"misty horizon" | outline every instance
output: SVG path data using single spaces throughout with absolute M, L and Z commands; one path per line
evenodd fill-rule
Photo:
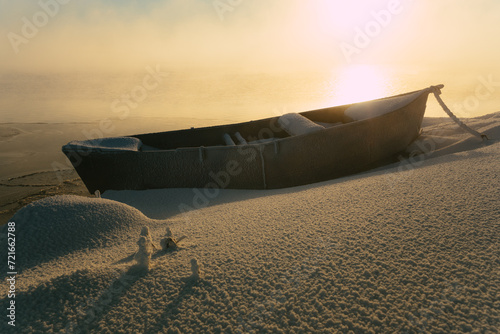
M 279 70 L 287 72 L 301 70 L 324 70 L 353 64 L 394 65 L 409 67 L 452 70 L 459 68 L 483 69 L 496 63 L 500 48 L 495 42 L 500 3 L 490 0 L 482 0 L 473 4 L 460 6 L 449 0 L 436 3 L 405 0 L 363 1 L 348 4 L 338 1 L 319 0 L 304 2 L 271 1 L 264 4 L 248 1 L 233 1 L 231 6 L 223 1 L 180 0 L 135 2 L 78 2 L 58 0 L 42 0 L 38 2 L 1 2 L 0 33 L 5 36 L 0 43 L 0 72 L 13 71 L 105 71 L 139 69 L 157 63 L 184 68 L 234 68 L 244 71 L 260 71 Z

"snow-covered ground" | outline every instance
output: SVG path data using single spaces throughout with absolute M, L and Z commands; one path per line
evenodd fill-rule
M 490 141 L 483 142 L 464 133 L 448 119 L 425 119 L 423 136 L 409 148 L 409 154 L 398 163 L 354 176 L 300 187 L 265 191 L 221 190 L 214 199 L 204 196 L 203 190 L 183 189 L 106 192 L 101 199 L 67 195 L 51 197 L 27 205 L 10 220 L 16 223 L 16 328 L 7 325 L 6 309 L 10 300 L 4 293 L 0 302 L 4 313 L 0 332 L 191 333 L 337 333 L 457 333 L 461 332 L 498 333 L 500 323 L 500 112 L 465 121 L 472 127 L 489 135 Z M 154 245 L 149 270 L 136 266 L 138 243 L 143 226 L 148 226 Z M 175 239 L 186 236 L 174 249 L 161 250 L 161 240 L 166 237 L 168 226 Z M 8 282 L 3 278 L 1 289 L 8 292 Z M 197 208 L 185 214 L 179 210 L 187 207 Z M 2 254 L 6 254 L 7 244 L 2 239 Z M 2 276 L 8 271 L 2 261 Z

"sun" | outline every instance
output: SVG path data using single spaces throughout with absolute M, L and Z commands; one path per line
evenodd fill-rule
M 382 68 L 372 65 L 351 65 L 334 72 L 332 80 L 335 83 L 333 89 L 334 100 L 336 104 L 345 104 L 369 100 L 379 98 L 385 96 L 388 92 L 388 86 L 389 78 Z

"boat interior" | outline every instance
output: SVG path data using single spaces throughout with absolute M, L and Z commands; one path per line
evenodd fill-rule
M 137 135 L 132 136 L 139 139 L 142 143 L 141 151 L 170 150 L 179 148 L 221 146 L 248 145 L 261 143 L 294 136 L 348 123 L 354 121 L 345 115 L 344 112 L 349 106 L 339 106 L 305 112 L 298 114 L 288 114 L 281 116 L 235 124 L 216 126 L 212 127 L 196 128 L 166 132 Z M 288 119 L 288 115 L 297 115 Z

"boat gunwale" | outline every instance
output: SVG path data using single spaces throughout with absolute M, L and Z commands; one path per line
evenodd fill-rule
M 256 122 L 270 121 L 274 119 L 281 117 L 279 116 L 269 117 L 260 119 L 234 123 L 202 127 L 194 128 L 196 127 L 166 131 L 146 133 L 131 135 L 125 137 L 133 137 L 153 134 L 158 135 L 165 133 L 180 132 L 184 131 L 197 130 L 214 129 L 232 126 L 236 127 Z M 352 106 L 364 103 L 380 101 L 393 98 L 401 97 L 407 95 L 413 94 L 418 92 L 425 93 L 429 93 L 429 88 L 422 89 L 405 93 L 369 100 L 362 101 L 339 105 L 316 109 L 309 110 L 297 113 L 301 115 L 310 113 L 314 113 L 334 108 L 348 108 Z M 359 121 L 354 121 L 352 122 L 345 123 L 341 125 L 346 125 L 355 122 L 361 122 Z M 368 119 L 374 119 L 384 115 L 380 115 Z M 399 108 L 386 114 L 389 114 L 400 109 Z M 280 138 L 278 140 L 289 138 L 290 137 Z M 297 136 L 289 136 L 292 137 L 299 137 Z M 414 102 L 412 101 L 407 104 Z
M 300 135 L 296 135 L 275 139 L 267 142 L 232 145 L 193 146 L 189 147 L 181 147 L 169 149 L 164 149 L 156 148 L 153 150 L 142 151 L 140 149 L 136 151 L 132 150 L 101 150 L 89 147 L 85 149 L 65 149 L 64 145 L 62 149 L 64 153 L 74 152 L 78 153 L 107 154 L 119 154 L 158 153 L 188 151 L 198 151 L 201 149 L 211 149 L 232 150 L 247 147 L 259 147 L 281 143 L 296 139 L 302 139 L 310 136 L 332 132 L 344 127 L 371 121 L 377 119 L 388 117 L 415 102 L 422 95 L 420 95 L 403 106 L 389 112 L 373 117 L 360 120 L 355 120 L 330 127 L 326 127 L 317 131 Z M 225 127 L 236 127 L 256 122 L 260 122 L 271 121 L 281 116 L 275 116 L 266 118 L 237 123 L 228 124 L 196 128 L 192 128 L 158 132 L 154 133 L 149 133 L 130 135 L 125 137 L 135 138 L 146 135 L 159 135 L 167 133 L 188 131 L 193 130 L 219 129 Z M 307 118 L 304 114 L 319 112 L 328 110 L 334 108 L 348 108 L 355 105 L 372 102 L 381 101 L 421 92 L 421 94 L 430 93 L 430 88 L 423 89 L 376 99 L 329 107 L 301 112 L 297 113 Z M 98 137 L 96 140 L 103 139 Z

